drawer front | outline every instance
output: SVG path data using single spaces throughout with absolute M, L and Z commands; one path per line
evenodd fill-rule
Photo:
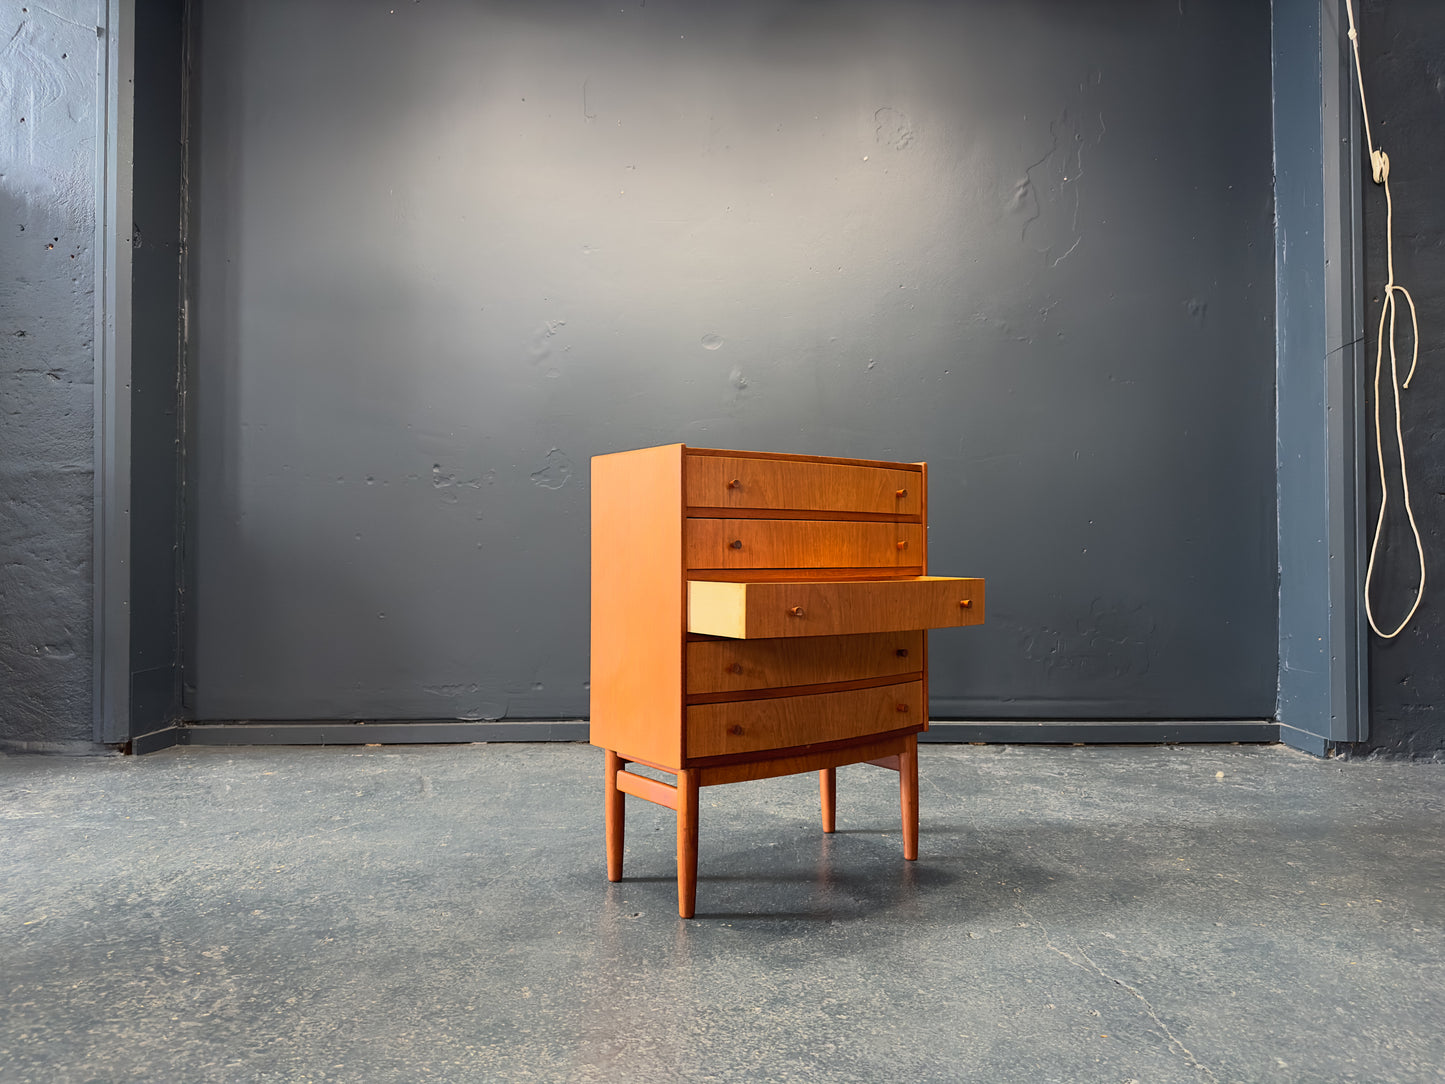
M 794 747 L 906 729 L 923 729 L 927 723 L 922 682 L 907 683 L 850 691 L 692 706 L 686 709 L 686 755 L 688 759 Z
M 743 639 L 807 636 L 836 636 L 841 634 L 953 627 L 980 624 L 984 621 L 984 580 L 973 578 L 920 577 L 900 579 L 803 582 L 730 582 L 697 579 L 688 583 L 688 628 L 690 632 Z
M 735 640 L 697 641 L 687 644 L 687 692 L 691 694 L 722 693 L 862 679 L 920 672 L 924 666 L 924 634 L 917 630 L 882 634 L 739 641 Z
M 685 530 L 685 557 L 689 569 L 713 569 L 866 567 L 891 568 L 923 565 L 923 528 L 922 524 L 796 520 L 688 519 Z
M 922 506 L 921 472 L 849 465 L 706 456 L 688 456 L 684 467 L 686 502 L 689 506 L 713 508 L 828 511 L 851 513 L 920 515 Z

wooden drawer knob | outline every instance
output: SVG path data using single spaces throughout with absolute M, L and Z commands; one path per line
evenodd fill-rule
M 899 713 L 907 713 L 909 710 L 909 706 L 905 703 L 900 703 L 896 705 L 896 711 Z
M 907 497 L 907 492 L 906 488 L 901 488 L 896 491 L 896 497 L 900 499 Z
M 909 650 L 906 648 L 900 648 L 896 650 L 896 656 L 900 658 L 905 658 L 909 656 Z
M 740 663 L 734 662 L 727 667 L 727 672 L 737 675 L 742 674 L 743 668 Z
M 730 547 L 735 550 L 740 550 L 743 545 L 742 540 L 736 539 L 729 543 Z
M 960 604 L 961 608 L 966 609 L 972 609 L 972 599 L 964 599 L 960 600 Z
M 736 489 L 740 489 L 742 484 L 740 479 L 734 478 L 727 482 L 726 487 L 731 490 Z
M 741 735 L 745 732 L 743 727 L 739 724 L 735 724 L 728 728 L 728 732 L 734 735 Z
M 800 618 L 805 616 L 804 608 L 800 606 L 795 606 L 790 608 L 788 612 L 793 616 Z
M 898 550 L 903 550 L 907 548 L 907 540 L 899 540 L 896 544 Z

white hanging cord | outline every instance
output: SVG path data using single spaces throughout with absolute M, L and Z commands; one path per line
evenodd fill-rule
M 1349 28 L 1360 94 L 1362 114 L 1374 181 L 1383 186 L 1387 205 L 1387 280 L 1377 342 L 1373 405 L 1376 449 L 1381 489 L 1380 509 L 1369 553 L 1364 586 L 1364 601 L 1367 618 L 1373 631 L 1384 639 L 1395 638 L 1409 623 L 1422 601 L 1426 577 L 1424 549 L 1411 504 L 1402 427 L 1400 398 L 1402 390 L 1408 388 L 1418 361 L 1418 323 L 1414 302 L 1408 291 L 1395 283 L 1393 257 L 1393 207 L 1389 184 L 1389 159 L 1383 149 L 1376 149 L 1371 139 L 1352 0 L 1346 0 Z M 1376 622 L 1371 605 L 1370 588 L 1386 517 L 1389 495 L 1380 424 L 1380 387 L 1388 324 L 1388 332 L 1396 441 L 1399 457 L 1404 506 L 1419 558 L 1419 581 L 1414 603 L 1398 626 L 1392 632 L 1384 632 Z M 1409 309 L 1412 326 L 1412 360 L 1403 384 L 1399 381 L 1395 338 L 1397 307 L 1396 294 L 1403 297 Z

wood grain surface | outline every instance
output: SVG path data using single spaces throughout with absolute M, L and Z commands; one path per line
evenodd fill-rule
M 784 749 L 818 742 L 867 736 L 915 724 L 922 728 L 927 717 L 921 681 L 849 691 L 763 700 L 702 705 L 686 708 L 687 746 L 690 757 L 703 757 L 767 749 Z
M 759 583 L 690 580 L 688 631 L 742 639 L 807 636 L 954 627 L 981 624 L 984 618 L 984 580 L 971 578 L 923 577 L 911 579 L 840 581 L 835 582 Z
M 687 644 L 687 694 L 731 692 L 842 681 L 910 673 L 923 669 L 924 632 L 913 630 L 894 633 L 736 641 L 732 640 L 693 641 Z
M 847 513 L 884 513 L 918 515 L 921 507 L 920 475 L 916 471 L 829 463 L 688 455 L 685 467 L 687 505 L 742 509 L 801 509 Z
M 872 567 L 883 568 L 922 564 L 923 524 L 806 520 L 690 519 L 686 523 L 685 552 L 689 569 Z

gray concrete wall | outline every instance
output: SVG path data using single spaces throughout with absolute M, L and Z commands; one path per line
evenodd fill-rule
M 0 0 L 0 207 L 0 469 L 0 747 L 68 750 L 90 748 L 92 732 L 92 515 L 93 509 L 96 165 L 100 51 L 95 3 L 57 0 L 45 6 Z
M 904 3 L 396 4 L 212 0 L 204 5 L 199 62 L 194 378 L 197 416 L 194 714 L 201 718 L 464 718 L 581 716 L 587 712 L 587 460 L 592 454 L 664 442 L 930 461 L 933 570 L 989 578 L 990 622 L 981 630 L 932 637 L 934 715 L 945 718 L 1271 717 L 1277 700 L 1270 20 L 1269 3 Z
M 1441 201 L 1440 182 L 1445 166 L 1445 7 L 1431 0 L 1370 1 L 1363 6 L 1360 41 L 1372 128 L 1391 159 L 1391 190 L 1394 197 L 1396 282 L 1409 289 L 1418 308 L 1421 337 L 1420 368 L 1402 402 L 1413 503 L 1426 549 L 1428 593 L 1413 623 L 1394 641 L 1372 637 L 1370 654 L 1372 726 L 1369 748 L 1395 754 L 1438 755 L 1445 751 L 1445 671 L 1440 648 L 1445 638 L 1445 607 L 1440 600 L 1445 581 L 1445 349 L 1445 204 Z M 1391 631 L 1411 605 L 1418 577 L 1414 545 L 1405 523 L 1393 436 L 1392 404 L 1387 390 L 1381 403 L 1387 438 L 1385 457 L 1392 488 L 1386 548 L 1373 595 L 1378 622 Z M 1372 370 L 1386 273 L 1384 193 L 1369 183 L 1364 194 L 1368 360 Z M 1369 507 L 1371 532 L 1380 495 L 1371 441 Z M 1410 331 L 1404 326 L 1397 339 L 1405 367 L 1409 365 Z
M 541 118 L 500 97 L 459 150 L 451 135 L 465 130 L 467 94 L 521 78 L 515 57 L 480 66 L 466 63 L 478 33 L 458 38 L 443 71 L 425 78 L 421 55 L 448 28 L 466 31 L 457 9 L 444 9 L 440 25 L 387 37 L 397 24 L 355 27 L 351 47 L 381 50 L 381 40 L 399 47 L 373 120 L 391 117 L 391 128 L 368 127 L 363 116 L 340 140 L 379 174 L 406 163 L 399 133 L 419 131 L 416 121 L 431 112 L 418 138 L 434 149 L 452 146 L 449 216 L 426 206 L 424 176 L 401 171 L 411 185 L 410 202 L 388 207 L 372 192 L 355 207 L 329 210 L 314 186 L 292 195 L 314 200 L 311 218 L 368 213 L 386 227 L 389 252 L 365 251 L 373 270 L 389 268 L 408 222 L 413 250 L 373 299 L 389 305 L 386 320 L 400 312 L 411 330 L 436 314 L 425 307 L 441 305 L 444 318 L 434 323 L 441 347 L 456 353 L 459 332 L 485 332 L 473 337 L 480 371 L 470 385 L 446 365 L 420 416 L 447 421 L 449 391 L 473 391 L 474 406 L 496 423 L 486 427 L 468 420 L 444 433 L 435 424 L 400 445 L 374 446 L 408 471 L 394 479 L 373 475 L 370 488 L 408 481 L 419 500 L 391 502 L 370 512 L 377 518 L 412 517 L 375 551 L 351 561 L 337 541 L 313 537 L 331 515 L 295 519 L 307 532 L 285 539 L 279 533 L 260 540 L 272 559 L 285 563 L 289 548 L 334 577 L 339 606 L 317 598 L 317 577 L 301 577 L 299 595 L 280 606 L 246 603 L 246 586 L 258 581 L 241 577 L 230 592 L 244 621 L 242 661 L 216 690 L 215 715 L 228 716 L 259 709 L 284 715 L 360 713 L 368 670 L 379 661 L 394 696 L 384 696 L 364 713 L 445 716 L 581 714 L 586 691 L 570 687 L 585 673 L 580 637 L 556 636 L 555 625 L 524 612 L 536 599 L 556 603 L 577 591 L 583 542 L 574 525 L 585 522 L 585 454 L 654 440 L 928 457 L 938 479 L 934 502 L 949 519 L 946 537 L 936 529 L 934 563 L 985 573 L 1034 610 L 1046 613 L 1040 632 L 996 605 L 987 645 L 935 638 L 936 694 L 959 712 L 1003 715 L 1126 713 L 1133 704 L 1159 714 L 1187 709 L 1184 698 L 1223 675 L 1245 676 L 1233 694 L 1196 701 L 1211 713 L 1268 714 L 1263 668 L 1244 663 L 1244 650 L 1223 658 L 1207 649 L 1202 663 L 1182 664 L 1182 647 L 1218 640 L 1221 611 L 1256 596 L 1253 586 L 1227 597 L 1208 619 L 1181 622 L 1178 598 L 1168 602 L 1164 624 L 1142 612 L 1169 599 L 1168 582 L 1129 542 L 1161 524 L 1129 508 L 1158 505 L 1175 532 L 1200 525 L 1179 513 L 1176 487 L 1140 483 L 1144 470 L 1090 462 L 1079 439 L 1073 470 L 1066 442 L 1045 428 L 1067 426 L 1066 398 L 1089 404 L 1105 434 L 1123 429 L 1099 379 L 1126 386 L 1107 362 L 1108 330 L 1116 342 L 1122 325 L 1080 326 L 1078 314 L 1118 301 L 1120 290 L 1110 277 L 1127 256 L 1148 272 L 1130 283 L 1128 311 L 1115 304 L 1106 314 L 1134 317 L 1141 309 L 1158 311 L 1142 340 L 1201 367 L 1200 343 L 1183 334 L 1168 299 L 1185 268 L 1197 275 L 1203 266 L 1189 253 L 1173 268 L 1120 237 L 1122 220 L 1132 235 L 1167 224 L 1171 202 L 1133 190 L 1141 176 L 1164 182 L 1177 195 L 1194 185 L 1178 157 L 1220 170 L 1232 139 L 1257 148 L 1259 133 L 1250 124 L 1244 134 L 1224 131 L 1228 119 L 1256 105 L 1259 58 L 1245 62 L 1245 86 L 1238 96 L 1211 103 L 1203 57 L 1229 30 L 1208 14 L 1174 5 L 1118 4 L 1113 18 L 1089 11 L 1090 26 L 1068 22 L 1069 7 L 1042 3 L 1017 7 L 1012 16 L 988 11 L 967 27 L 927 22 L 945 16 L 911 5 L 896 5 L 889 15 L 840 5 L 824 32 L 789 18 L 790 5 L 759 5 L 744 9 L 729 38 L 709 23 L 687 70 L 702 74 L 680 89 L 677 64 L 660 51 L 661 33 L 638 54 L 635 37 L 610 37 L 612 13 L 552 4 L 533 21 L 488 22 L 486 36 L 530 60 L 579 102 L 569 127 L 565 109 L 543 110 Z M 95 126 L 100 43 L 91 25 L 94 5 L 0 3 L 0 21 L 15 29 L 0 48 L 0 744 L 53 749 L 89 748 L 91 714 Z M 1442 318 L 1439 203 L 1421 188 L 1439 170 L 1439 56 L 1445 51 L 1439 6 L 1424 1 L 1364 6 L 1365 54 L 1378 132 L 1396 164 L 1399 278 L 1414 290 L 1427 334 L 1421 374 L 1405 407 L 1417 506 L 1433 568 L 1442 552 L 1441 414 L 1445 407 L 1431 374 L 1439 360 L 1428 333 Z M 829 102 L 831 118 L 850 120 L 847 148 L 887 169 L 895 189 L 850 180 L 846 236 L 836 246 L 874 273 L 863 286 L 839 291 L 828 313 L 830 329 L 848 333 L 820 338 L 813 324 L 779 312 L 780 299 L 803 302 L 801 310 L 816 323 L 824 295 L 793 267 L 791 278 L 768 277 L 779 258 L 806 252 L 807 239 L 779 229 L 811 214 L 812 155 L 841 146 L 833 130 L 770 136 L 763 121 L 805 120 L 808 101 Z M 578 174 L 588 183 L 661 166 L 677 169 L 676 140 L 681 131 L 718 185 L 743 185 L 752 202 L 752 233 L 728 240 L 695 207 L 673 221 L 626 212 L 620 201 L 592 219 L 608 235 L 613 262 L 596 276 L 601 243 L 581 242 L 573 261 L 558 258 L 568 237 L 577 231 L 579 191 L 564 182 Z M 1428 597 L 1415 626 L 1396 642 L 1374 641 L 1372 667 L 1372 748 L 1420 755 L 1445 747 L 1438 709 L 1445 686 L 1433 656 L 1442 628 Z M 461 644 L 476 645 L 450 658 L 416 634 L 427 624 L 414 610 L 399 654 L 368 625 L 357 625 L 356 587 L 382 592 L 399 567 L 402 579 L 423 587 L 421 605 L 433 605 Z M 654 78 L 669 74 L 667 100 L 686 106 L 728 104 L 730 136 L 716 154 L 716 108 L 706 131 L 654 125 L 652 141 L 618 142 L 615 131 L 640 120 L 656 121 L 663 108 L 646 100 L 625 78 L 630 66 Z M 240 109 L 224 95 L 268 74 L 254 53 L 274 33 L 284 37 L 284 12 L 264 5 L 247 18 L 234 55 L 218 63 L 211 108 Z M 1112 572 L 1132 562 L 1145 573 L 1131 602 L 1126 577 L 1090 578 L 1072 554 L 1074 518 L 1040 510 L 1114 506 L 1108 538 L 1093 553 L 1107 557 Z M 365 440 L 418 422 L 404 420 L 398 399 L 357 393 L 326 418 L 330 435 Z M 1260 502 L 1255 455 L 1223 465 L 1207 487 L 1215 491 L 1200 515 L 1234 514 Z M 510 541 L 512 573 L 476 572 L 471 560 L 444 560 L 462 549 L 454 535 L 463 516 L 444 505 L 474 503 L 481 516 L 485 486 L 492 491 L 474 541 L 504 551 Z M 1414 558 L 1397 528 L 1376 597 L 1384 617 L 1409 604 Z M 516 318 L 500 328 L 458 319 L 464 289 L 449 297 L 435 289 L 443 281 L 483 287 L 512 306 Z M 820 98 L 809 80 L 850 49 L 868 93 Z M 638 271 L 659 253 L 656 241 L 680 238 L 678 267 L 702 260 L 697 282 L 644 282 Z M 1371 187 L 1364 214 L 1370 247 L 1369 297 L 1377 312 L 1383 282 L 1383 206 Z M 1131 404 L 1148 416 L 1163 394 L 1185 400 L 1188 380 L 1135 371 Z M 286 471 L 263 465 L 247 478 L 270 529 L 285 526 L 276 513 Z M 428 267 L 422 257 L 428 239 L 461 238 L 478 261 L 471 278 L 446 264 Z M 416 381 L 360 348 L 362 390 L 415 391 Z M 491 257 L 526 257 L 511 267 L 551 272 L 566 290 L 539 301 L 517 282 L 506 288 L 506 262 Z M 974 515 L 976 499 L 1029 528 L 1030 543 L 1015 556 L 1006 538 Z M 311 619 L 320 636 L 272 651 L 276 668 L 252 642 L 281 634 L 286 622 Z M 563 395 L 560 389 L 578 372 L 557 363 L 581 347 L 608 378 Z M 790 178 L 788 214 L 759 215 L 765 182 Z M 1135 121 L 1090 135 L 1080 119 L 1084 105 L 1108 106 L 1110 114 Z M 612 311 L 602 334 L 557 315 L 561 305 Z M 1224 406 L 1188 443 L 1217 451 L 1225 442 Z M 1194 289 L 1183 307 L 1202 333 L 1220 304 Z M 1068 174 L 1065 136 L 1079 135 L 1094 175 Z M 281 678 L 285 701 L 246 700 L 246 681 Z M 1216 259 L 1252 232 L 1258 208 L 1215 241 Z M 527 195 L 524 166 L 552 163 L 552 190 Z M 477 205 L 490 211 L 491 250 L 462 224 Z M 1198 195 L 1186 209 L 1221 227 L 1228 206 Z M 1225 362 L 1228 393 L 1258 392 L 1242 363 Z M 276 116 L 253 115 L 231 150 L 254 145 Z M 1256 307 L 1228 332 L 1247 345 L 1265 323 Z M 1171 112 L 1182 117 L 1186 99 L 1203 112 L 1187 135 L 1162 123 Z M 1187 429 L 1163 436 L 1157 455 L 1177 464 Z M 897 304 L 885 299 L 885 271 L 910 270 Z M 723 328 L 722 313 L 742 331 L 711 330 L 681 348 L 697 318 Z M 600 139 L 598 97 L 609 86 L 611 142 Z M 320 41 L 325 8 L 299 11 L 302 26 Z M 305 699 L 301 668 L 317 662 L 317 644 L 326 665 Z M 163 656 L 174 648 L 160 635 L 137 648 L 139 666 L 159 647 Z M 267 210 L 263 204 L 223 207 L 212 199 L 223 229 L 228 215 Z M 1236 546 L 1218 550 L 1219 535 L 1204 539 L 1220 556 L 1216 574 L 1239 555 Z M 940 56 L 952 49 L 961 61 L 952 81 L 943 78 Z M 965 374 L 991 395 L 952 388 L 946 378 Z M 1149 149 L 1146 131 L 1171 151 L 1161 166 Z M 1243 434 L 1247 446 L 1259 436 L 1258 418 L 1246 413 Z M 1086 275 L 1068 277 L 1102 244 L 1105 262 L 1088 264 Z M 916 104 L 870 108 L 875 92 Z M 444 454 L 476 463 L 477 470 L 448 471 Z M 523 653 L 544 658 L 535 675 L 516 666 Z M 508 366 L 509 353 L 534 367 L 531 381 Z M 537 526 L 571 537 L 544 543 L 538 557 Z M 672 319 L 673 301 L 711 310 Z M 784 348 L 787 362 L 760 355 L 757 342 Z M 171 600 L 154 607 L 162 632 L 173 616 Z M 154 562 L 158 583 L 175 570 L 171 556 Z M 1055 694 L 1053 699 L 1009 695 L 1026 685 Z M 1222 582 L 1192 569 L 1185 574 L 1216 592 Z M 757 84 L 753 99 L 734 100 L 740 83 Z M 997 111 L 1006 98 L 1005 122 L 989 124 L 985 108 Z M 1037 498 L 1007 499 L 1013 480 Z M 1032 58 L 1008 52 L 1025 39 L 1036 48 Z M 645 317 L 658 322 L 651 343 L 638 327 Z M 890 434 L 870 430 L 870 416 L 887 418 Z M 721 291 L 730 300 L 720 307 L 696 300 Z M 1246 514 L 1242 527 L 1253 532 L 1267 516 Z M 155 399 L 156 418 L 171 425 L 163 397 Z M 628 232 L 650 227 L 649 245 L 628 238 Z M 304 425 L 298 420 L 283 435 L 294 446 Z M 1077 585 L 1097 583 L 1105 593 L 1087 598 Z M 1038 389 L 1060 382 L 1052 407 Z M 1119 499 L 1118 478 L 1129 475 L 1129 499 Z M 1072 577 L 1064 584 L 1055 565 L 1063 557 Z M 397 552 L 418 554 L 396 566 L 386 561 Z M 543 103 L 557 105 L 563 90 L 549 89 Z M 525 652 L 511 650 L 509 638 L 520 633 Z M 929 45 L 919 32 L 933 27 L 939 40 Z M 1248 606 L 1252 629 L 1268 623 Z M 169 500 L 156 477 L 156 507 Z M 327 70 L 322 81 L 335 84 L 345 73 Z M 682 405 L 689 417 L 656 415 Z M 442 108 L 450 92 L 458 103 L 452 115 Z M 1141 80 L 1157 80 L 1149 94 L 1139 94 Z M 294 582 L 261 586 L 284 594 Z M 220 637 L 215 653 L 238 646 Z M 223 20 L 240 16 L 215 3 Z M 228 454 L 225 443 L 210 449 L 213 457 Z M 672 19 L 700 18 L 672 8 Z M 531 444 L 513 437 L 537 430 Z M 876 47 L 860 52 L 860 34 Z M 599 421 L 584 406 L 605 408 Z M 1012 374 L 1012 384 L 1000 385 L 1001 374 Z

